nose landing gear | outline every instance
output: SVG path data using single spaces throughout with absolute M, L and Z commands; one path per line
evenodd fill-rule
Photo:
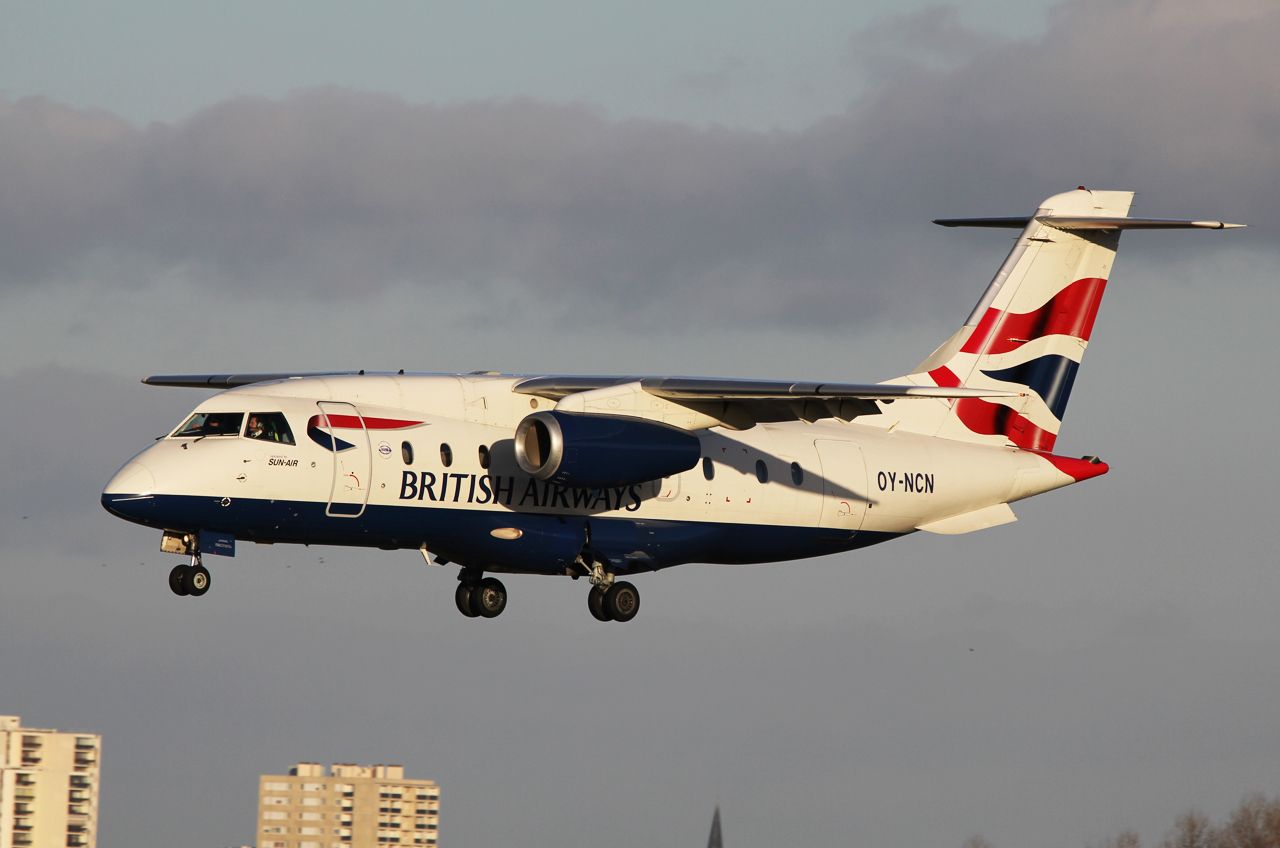
M 202 564 L 200 553 L 194 552 L 189 565 L 179 564 L 172 569 L 169 575 L 169 586 L 174 595 L 198 597 L 202 596 L 209 590 L 211 583 L 211 574 Z

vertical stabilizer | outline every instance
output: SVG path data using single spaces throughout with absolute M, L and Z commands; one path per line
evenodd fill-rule
M 896 405 L 891 416 L 903 429 L 967 441 L 1014 445 L 1031 450 L 1052 451 L 1114 261 L 1120 233 L 1132 219 L 1127 218 L 1133 192 L 1076 190 L 1049 197 L 1030 218 L 996 218 L 938 222 L 949 225 L 1023 227 L 1010 253 L 963 326 L 910 375 L 891 381 L 951 387 L 959 386 L 1020 391 L 1021 396 L 992 400 L 973 398 Z

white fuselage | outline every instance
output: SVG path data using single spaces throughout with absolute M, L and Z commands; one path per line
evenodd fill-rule
M 832 419 L 761 424 L 739 432 L 721 427 L 697 431 L 703 460 L 684 473 L 635 485 L 586 490 L 536 480 L 516 466 L 511 438 L 523 416 L 555 402 L 512 393 L 512 376 L 352 376 L 297 379 L 247 386 L 218 394 L 197 406 L 202 412 L 282 413 L 292 429 L 292 444 L 249 438 L 241 433 L 196 438 L 169 436 L 136 456 L 112 481 L 103 497 L 109 508 L 129 519 L 171 530 L 217 530 L 243 540 L 367 545 L 394 548 L 424 548 L 452 560 L 493 570 L 562 573 L 586 544 L 622 570 L 650 570 L 689 561 L 754 562 L 797 558 L 860 547 L 1068 484 L 1076 480 L 1039 454 L 1013 448 L 966 443 Z M 348 426 L 308 428 L 315 418 Z M 946 403 L 924 398 L 903 403 Z

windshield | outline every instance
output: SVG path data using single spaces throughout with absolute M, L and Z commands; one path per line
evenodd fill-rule
M 244 416 L 243 412 L 196 412 L 179 428 L 171 436 L 176 437 L 235 436 L 239 433 Z
M 289 445 L 294 445 L 294 440 L 291 430 L 282 412 L 250 412 L 248 421 L 244 436 L 247 438 Z

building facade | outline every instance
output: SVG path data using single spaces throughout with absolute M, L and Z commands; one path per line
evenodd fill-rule
M 258 848 L 378 848 L 382 846 L 438 846 L 439 787 L 436 781 L 405 779 L 403 766 L 334 764 L 331 770 L 317 763 L 299 763 L 286 775 L 264 775 L 260 777 L 257 831 Z
M 0 848 L 64 848 L 95 848 L 97 836 L 101 737 L 96 734 L 60 732 L 56 730 L 21 727 L 20 717 L 0 715 Z

